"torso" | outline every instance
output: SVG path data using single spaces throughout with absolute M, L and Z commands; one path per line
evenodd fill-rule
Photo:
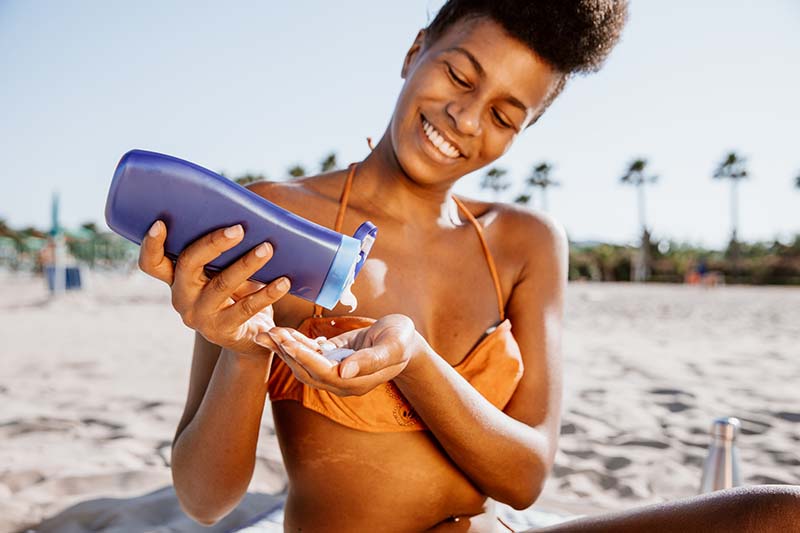
M 292 401 L 273 402 L 275 425 L 290 481 L 285 517 L 286 531 L 424 531 L 495 531 L 492 502 L 480 493 L 441 450 L 428 431 L 393 433 L 368 433 L 344 427 Z M 380 213 L 358 203 L 356 178 L 341 232 L 351 236 L 360 223 L 369 219 L 379 227 L 379 236 L 352 290 L 358 299 L 357 315 L 376 318 L 395 312 L 409 316 L 434 350 L 453 366 L 463 360 L 486 330 L 499 322 L 496 292 L 474 228 L 466 221 L 459 227 L 434 232 L 415 229 L 381 217 Z M 254 190 L 281 206 L 322 225 L 332 228 L 345 175 L 344 171 L 290 184 L 272 184 Z M 466 201 L 466 206 L 486 227 L 484 233 L 496 263 L 505 299 L 508 295 L 521 267 L 512 250 L 504 250 L 498 233 L 488 222 L 498 215 L 493 204 Z M 295 328 L 312 313 L 313 305 L 296 297 L 288 297 L 273 305 L 276 324 Z M 346 315 L 348 308 L 339 306 L 324 315 Z

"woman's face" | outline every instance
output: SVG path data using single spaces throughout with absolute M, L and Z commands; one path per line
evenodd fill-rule
M 398 161 L 407 175 L 420 184 L 449 186 L 460 177 L 489 164 L 506 152 L 516 137 L 537 115 L 548 95 L 557 85 L 561 74 L 547 64 L 525 45 L 508 35 L 498 23 L 486 18 L 463 19 L 451 26 L 434 42 L 426 46 L 421 32 L 407 55 L 402 74 L 406 80 L 397 102 L 390 127 L 392 145 Z

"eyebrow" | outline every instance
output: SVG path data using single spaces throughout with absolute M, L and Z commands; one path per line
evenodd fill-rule
M 452 47 L 444 51 L 449 52 L 455 52 L 463 54 L 467 58 L 478 73 L 480 77 L 485 77 L 485 71 L 480 63 L 471 52 L 461 47 Z M 515 97 L 509 94 L 505 99 L 508 103 L 518 108 L 527 114 L 528 110 L 528 107 Z

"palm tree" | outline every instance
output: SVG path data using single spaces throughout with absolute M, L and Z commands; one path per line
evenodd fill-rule
M 550 178 L 550 174 L 553 168 L 548 162 L 542 162 L 534 167 L 532 174 L 527 180 L 527 184 L 532 187 L 539 187 L 542 191 L 541 197 L 542 201 L 542 210 L 547 212 L 548 208 L 546 190 L 552 186 L 560 186 L 560 183 Z
M 11 236 L 13 233 L 7 222 L 4 218 L 0 218 L 0 237 L 5 236 Z
M 287 170 L 288 174 L 293 178 L 298 178 L 302 177 L 306 175 L 306 171 L 304 167 L 299 164 L 295 164 Z
M 738 155 L 734 152 L 729 152 L 727 155 L 719 164 L 713 175 L 713 179 L 727 179 L 731 180 L 731 221 L 732 225 L 731 242 L 735 256 L 738 240 L 738 185 L 739 181 L 748 177 L 748 173 L 745 167 L 746 159 Z
M 520 194 L 514 199 L 514 203 L 516 203 L 527 206 L 531 199 L 531 194 L 527 191 Z
M 235 182 L 240 185 L 244 186 L 254 182 L 267 180 L 267 177 L 262 174 L 252 174 L 248 173 L 244 175 L 236 178 L 235 177 Z
M 510 187 L 511 183 L 508 179 L 503 177 L 507 174 L 507 170 L 497 167 L 491 167 L 481 180 L 480 189 L 490 189 L 494 191 L 495 201 L 497 201 L 501 192 L 505 191 Z
M 646 281 L 648 275 L 649 257 L 648 259 L 649 239 L 650 232 L 647 228 L 645 212 L 645 186 L 650 183 L 654 183 L 658 180 L 658 176 L 654 175 L 646 176 L 647 159 L 638 158 L 631 162 L 626 172 L 620 179 L 622 183 L 632 185 L 637 188 L 638 198 L 638 211 L 639 223 L 641 230 L 641 237 L 640 248 L 634 268 L 633 277 L 635 281 Z
M 336 152 L 332 152 L 326 156 L 320 163 L 320 169 L 322 173 L 328 172 L 337 168 L 338 165 L 337 160 Z

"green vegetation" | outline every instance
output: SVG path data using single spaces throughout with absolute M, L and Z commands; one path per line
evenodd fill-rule
M 738 258 L 734 262 L 731 247 L 725 250 L 713 250 L 671 241 L 649 242 L 647 253 L 649 257 L 650 272 L 649 281 L 657 282 L 682 283 L 694 272 L 703 271 L 712 275 L 717 282 L 743 284 L 800 285 L 800 234 L 790 243 L 772 242 L 738 243 Z M 640 252 L 638 247 L 600 243 L 572 243 L 570 247 L 570 280 L 619 281 L 632 281 L 634 265 Z
M 713 179 L 728 179 L 731 183 L 731 238 L 726 250 L 714 250 L 668 240 L 653 240 L 645 215 L 645 187 L 659 180 L 647 170 L 648 162 L 643 158 L 634 159 L 620 178 L 621 183 L 637 187 L 638 222 L 641 239 L 637 246 L 602 243 L 571 242 L 569 276 L 571 280 L 614 281 L 644 281 L 680 283 L 690 280 L 710 279 L 715 283 L 800 285 L 800 234 L 791 243 L 767 242 L 743 243 L 738 240 L 738 182 L 749 177 L 745 164 L 746 160 L 735 152 L 729 152 L 720 162 L 713 174 Z M 85 222 L 77 231 L 65 231 L 66 242 L 71 255 L 82 263 L 101 268 L 135 268 L 139 247 L 111 232 L 101 231 L 94 222 Z M 0 218 L 0 268 L 40 270 L 42 253 L 47 244 L 49 233 L 31 227 L 16 229 Z M 538 188 L 539 208 L 547 210 L 547 189 L 561 184 L 552 178 L 553 164 L 542 161 L 533 165 L 531 173 L 514 199 L 517 204 L 529 205 Z M 482 175 L 480 188 L 492 192 L 496 201 L 516 183 L 502 167 L 491 167 Z M 340 168 L 334 151 L 319 160 L 319 171 L 328 172 Z M 230 179 L 242 185 L 269 179 L 266 175 L 249 173 Z M 298 163 L 286 169 L 287 179 L 295 179 L 307 175 L 306 168 Z M 792 186 L 800 191 L 800 174 L 792 180 Z
M 514 202 L 525 205 L 529 205 L 533 197 L 533 190 L 537 188 L 541 189 L 540 194 L 541 201 L 540 204 L 543 211 L 548 211 L 547 192 L 548 187 L 560 186 L 560 183 L 551 178 L 551 174 L 553 167 L 549 162 L 540 162 L 534 166 L 531 176 L 525 182 L 525 189 L 515 198 Z

